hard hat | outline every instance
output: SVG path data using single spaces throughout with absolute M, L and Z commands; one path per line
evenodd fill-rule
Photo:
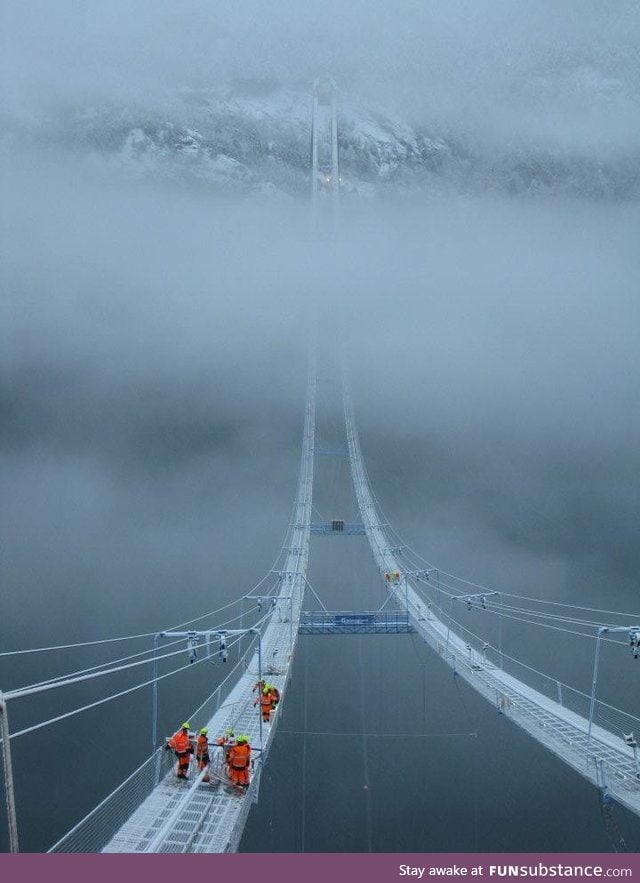
M 240 743 L 248 742 L 248 737 L 245 735 L 241 735 L 237 737 L 237 742 Z
M 232 737 L 234 736 L 234 732 L 232 729 L 228 729 L 225 731 L 225 735 Z
M 205 727 L 200 729 L 200 734 L 204 735 L 208 733 L 208 728 Z
M 182 729 L 189 729 L 191 728 L 191 724 L 188 722 L 184 722 L 181 726 Z
M 265 693 L 265 694 L 269 692 L 269 688 L 266 684 L 263 688 L 263 693 Z

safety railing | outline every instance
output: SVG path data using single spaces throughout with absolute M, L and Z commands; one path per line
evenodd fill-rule
M 175 755 L 160 748 L 89 814 L 50 848 L 48 852 L 74 853 L 99 852 L 140 804 L 152 793 L 158 781 L 164 777 L 175 763 Z

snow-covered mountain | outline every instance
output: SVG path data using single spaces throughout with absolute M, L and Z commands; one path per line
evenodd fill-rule
M 88 107 L 68 106 L 35 121 L 6 120 L 9 141 L 72 151 L 91 163 L 113 167 L 136 178 L 169 179 L 227 191 L 268 194 L 285 197 L 309 192 L 311 98 L 308 89 L 275 87 L 257 82 L 219 88 L 185 89 L 169 97 L 160 110 L 113 103 Z M 580 150 L 505 143 L 498 151 L 459 134 L 442 134 L 411 124 L 388 110 L 341 95 L 339 99 L 339 144 L 342 185 L 346 193 L 369 197 L 391 190 L 404 189 L 527 192 L 543 191 L 599 198 L 637 198 L 640 194 L 640 149 L 605 160 Z

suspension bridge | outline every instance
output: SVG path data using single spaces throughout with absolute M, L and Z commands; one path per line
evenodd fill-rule
M 5 793 L 11 851 L 20 850 L 11 743 L 26 734 L 142 687 L 153 691 L 150 757 L 50 848 L 49 852 L 216 853 L 237 851 L 252 805 L 259 801 L 261 781 L 291 687 L 291 671 L 299 635 L 412 634 L 423 641 L 451 670 L 497 710 L 598 789 L 606 806 L 615 801 L 640 816 L 640 768 L 635 735 L 640 729 L 636 708 L 619 708 L 599 699 L 599 666 L 603 648 L 634 658 L 640 656 L 640 617 L 500 592 L 466 581 L 419 557 L 394 534 L 377 501 L 366 471 L 346 372 L 341 382 L 345 449 L 322 449 L 316 431 L 317 366 L 310 360 L 297 488 L 287 535 L 273 569 L 254 587 L 223 608 L 152 635 L 152 649 L 103 664 L 0 693 Z M 226 661 L 232 648 L 238 657 L 227 676 L 188 718 L 211 734 L 246 733 L 253 751 L 250 786 L 241 792 L 228 781 L 222 748 L 212 745 L 210 766 L 200 770 L 193 768 L 187 782 L 176 781 L 174 759 L 157 732 L 157 685 L 174 674 L 217 658 Z M 366 536 L 385 597 L 378 608 L 328 610 L 307 579 L 312 536 Z M 501 636 L 507 624 L 512 621 L 564 635 L 567 631 L 590 640 L 594 651 L 590 691 L 580 690 L 552 672 L 538 670 L 505 650 Z M 152 676 L 131 688 L 22 730 L 10 731 L 11 707 L 21 699 L 145 666 Z M 318 454 L 347 458 L 360 521 L 313 521 L 314 461 Z M 338 201 L 337 131 L 335 94 L 324 81 L 314 95 L 312 129 L 313 181 L 314 208 L 318 197 L 321 107 L 328 108 L 332 199 Z M 256 686 L 265 679 L 278 688 L 281 702 L 268 725 L 263 722 Z M 464 616 L 472 612 L 482 615 L 471 630 Z M 167 667 L 187 652 L 188 662 L 168 671 Z M 235 605 L 242 607 L 242 615 L 227 610 Z

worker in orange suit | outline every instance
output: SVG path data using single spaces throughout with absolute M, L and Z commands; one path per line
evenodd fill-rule
M 223 763 L 228 765 L 228 757 L 230 749 L 236 744 L 236 740 L 234 732 L 231 728 L 229 728 L 215 740 L 215 745 L 222 747 L 223 757 Z M 227 768 L 227 774 L 228 772 L 228 766 Z
M 260 703 L 263 722 L 269 723 L 272 706 L 272 695 L 267 685 L 265 683 L 258 698 L 254 702 L 254 706 Z
M 173 750 L 178 759 L 176 774 L 178 779 L 187 779 L 191 756 L 194 750 L 189 736 L 190 722 L 185 722 L 177 732 L 167 742 L 165 746 L 167 750 Z
M 210 763 L 208 739 L 208 728 L 201 728 L 199 732 L 198 738 L 196 743 L 195 754 L 198 767 L 198 770 L 201 771 L 208 767 Z M 210 782 L 208 771 L 203 777 L 202 782 Z
M 215 744 L 222 747 L 224 749 L 225 759 L 229 749 L 236 742 L 234 733 L 233 729 L 229 728 L 220 736 L 216 739 Z
M 267 685 L 271 697 L 271 701 L 272 711 L 276 711 L 275 710 L 280 700 L 280 693 L 277 687 L 271 683 Z
M 236 786 L 244 788 L 248 787 L 249 783 L 249 772 L 251 753 L 251 749 L 246 735 L 238 736 L 236 744 L 230 748 L 228 756 L 229 777 L 232 783 Z

